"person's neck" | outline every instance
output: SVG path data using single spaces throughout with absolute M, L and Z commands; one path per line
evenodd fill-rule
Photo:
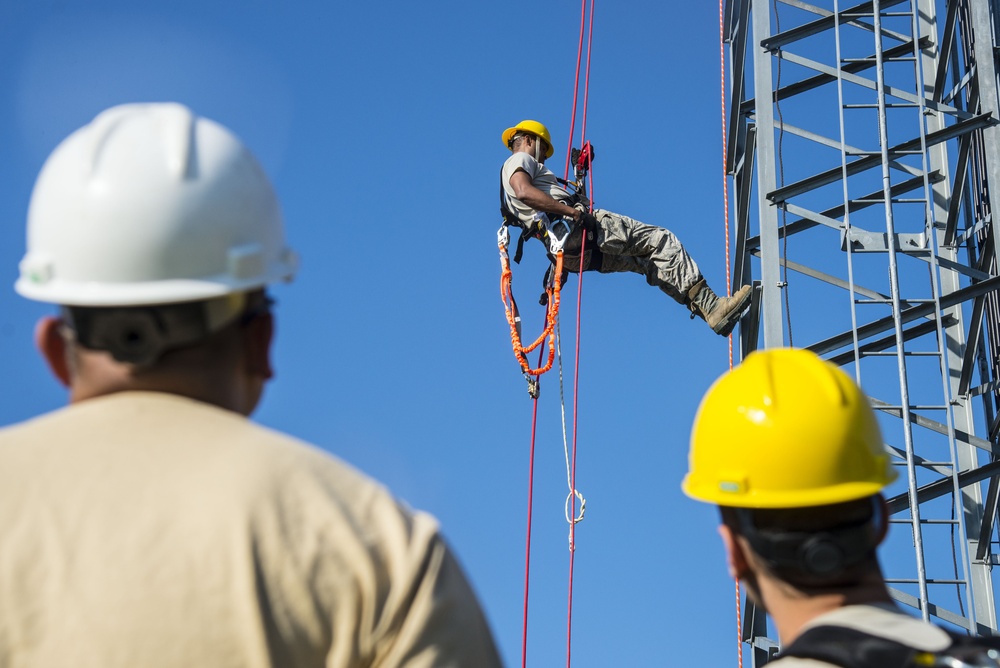
M 774 620 L 782 645 L 788 645 L 800 635 L 804 626 L 823 614 L 851 605 L 870 604 L 891 604 L 892 600 L 882 578 L 873 579 L 847 589 L 816 594 L 809 594 L 790 588 L 787 584 L 761 577 L 760 585 L 766 608 Z
M 89 383 L 80 379 L 70 387 L 70 403 L 76 403 L 90 399 L 115 393 L 132 391 L 174 394 L 246 415 L 251 413 L 255 404 L 237 384 L 232 382 L 221 382 L 222 379 L 207 376 L 203 378 L 194 378 L 169 374 L 156 374 L 149 377 L 103 377 L 98 380 L 88 379 Z

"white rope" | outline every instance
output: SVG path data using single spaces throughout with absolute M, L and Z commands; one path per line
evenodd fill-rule
M 561 347 L 561 335 L 560 322 L 561 318 L 557 315 L 556 322 L 556 345 L 559 375 L 561 422 L 566 468 L 568 493 L 564 506 L 564 513 L 566 520 L 571 526 L 583 520 L 586 507 L 586 500 L 582 494 L 573 487 L 570 457 L 567 434 L 563 376 L 563 369 Z M 574 494 L 580 502 L 579 515 L 572 517 L 571 504 Z M 572 541 L 572 531 L 570 540 Z

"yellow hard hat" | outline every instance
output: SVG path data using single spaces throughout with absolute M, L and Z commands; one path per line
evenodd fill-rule
M 716 380 L 702 400 L 692 428 L 688 473 L 681 486 L 689 497 L 719 505 L 752 508 L 795 508 L 839 503 L 874 495 L 896 479 L 870 402 L 853 380 L 837 367 L 807 350 L 784 348 L 751 353 L 742 364 Z
M 544 140 L 547 146 L 546 159 L 550 158 L 553 154 L 554 150 L 549 132 L 545 125 L 536 121 L 530 120 L 525 120 L 512 127 L 507 129 L 503 132 L 502 137 L 503 144 L 509 148 L 511 147 L 511 142 L 515 134 L 520 131 L 528 132 L 537 136 Z

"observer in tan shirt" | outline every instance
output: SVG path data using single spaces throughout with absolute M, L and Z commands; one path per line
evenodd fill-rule
M 60 305 L 60 317 L 45 317 L 35 330 L 38 345 L 54 374 L 69 390 L 70 406 L 0 431 L 0 666 L 13 668 L 308 667 L 499 667 L 500 663 L 487 623 L 464 575 L 429 516 L 403 508 L 383 487 L 326 453 L 248 421 L 272 372 L 269 353 L 274 322 L 264 285 L 294 274 L 295 256 L 285 247 L 280 215 L 270 184 L 249 152 L 227 129 L 176 104 L 150 104 L 111 108 L 63 142 L 50 157 L 37 181 L 29 212 L 28 247 L 16 288 L 23 296 Z

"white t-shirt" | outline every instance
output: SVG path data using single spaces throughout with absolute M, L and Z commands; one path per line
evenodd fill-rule
M 510 179 L 516 171 L 521 170 L 527 173 L 533 186 L 557 200 L 566 203 L 572 195 L 560 185 L 555 174 L 528 154 L 524 152 L 515 152 L 505 161 L 502 171 L 502 184 L 507 197 L 507 203 L 512 212 L 525 224 L 531 224 L 535 210 L 517 199 L 510 184 Z

